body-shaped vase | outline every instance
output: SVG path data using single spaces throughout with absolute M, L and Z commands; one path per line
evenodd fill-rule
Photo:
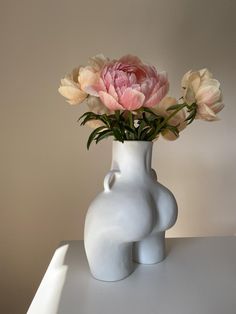
M 133 272 L 134 268 L 134 262 L 146 264 L 153 264 L 162 261 L 165 257 L 165 231 L 175 224 L 177 217 L 177 205 L 173 194 L 166 188 L 158 182 L 155 171 L 151 168 L 152 150 L 153 143 L 146 141 L 126 141 L 122 143 L 114 140 L 113 145 L 111 169 L 105 177 L 104 182 L 104 191 L 99 194 L 91 204 L 87 213 L 85 224 L 84 240 L 86 253 L 92 275 L 97 279 L 107 281 L 115 281 L 123 279 Z

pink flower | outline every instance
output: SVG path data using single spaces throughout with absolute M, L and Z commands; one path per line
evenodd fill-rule
M 94 96 L 98 96 L 107 108 L 112 111 L 115 110 L 136 110 L 142 107 L 153 107 L 158 104 L 167 93 L 169 87 L 166 72 L 158 73 L 155 67 L 143 64 L 137 56 L 127 55 L 120 59 L 108 62 L 101 71 L 100 76 L 96 83 L 91 86 L 88 92 Z

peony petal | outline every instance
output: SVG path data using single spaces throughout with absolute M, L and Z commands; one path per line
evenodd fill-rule
M 191 105 L 196 101 L 195 96 L 195 94 L 193 88 L 190 86 L 188 87 L 184 90 L 184 93 L 183 98 L 185 102 L 189 105 Z
M 79 72 L 81 67 L 81 66 L 78 67 L 73 69 L 71 74 L 69 75 L 71 79 L 72 80 L 77 83 L 78 83 Z
M 105 65 L 105 64 L 109 62 L 109 58 L 106 57 L 102 54 L 98 54 L 95 56 L 90 58 L 88 63 L 92 66 L 93 69 L 98 72 L 98 71 L 102 71 L 101 70 Z
M 138 65 L 138 64 L 142 63 L 140 59 L 136 56 L 129 54 L 128 54 L 124 56 L 118 60 L 118 62 L 126 64 L 134 65 Z
M 186 88 L 187 88 L 189 82 L 189 78 L 192 72 L 192 70 L 191 70 L 187 72 L 186 72 L 183 77 L 181 81 L 181 87 L 185 89 Z
M 191 74 L 189 78 L 189 88 L 192 88 L 193 91 L 196 95 L 196 93 L 198 90 L 200 86 L 201 82 L 200 74 L 197 72 L 195 72 Z
M 150 108 L 155 106 L 164 98 L 167 93 L 169 88 L 169 84 L 168 83 L 166 84 L 160 88 L 157 92 L 150 97 L 146 103 L 145 101 L 144 107 L 148 107 Z
M 99 95 L 99 91 L 102 91 L 107 92 L 107 90 L 105 85 L 102 79 L 100 78 L 99 78 L 98 82 L 95 84 L 91 86 L 88 86 L 86 89 L 91 92 L 88 94 L 98 97 Z
M 204 68 L 200 70 L 199 71 L 201 78 L 201 79 L 205 79 L 203 80 L 207 79 L 211 79 L 213 76 L 211 72 L 206 68 Z
M 165 84 L 168 80 L 168 75 L 166 71 L 163 71 L 159 73 L 159 77 L 160 83 L 161 86 Z
M 214 110 L 211 110 L 206 104 L 202 104 L 198 106 L 197 114 L 196 118 L 199 119 L 205 120 L 208 121 L 214 121 L 219 120 L 219 119 L 213 111 Z
M 182 110 L 178 112 L 174 117 L 169 120 L 169 124 L 173 126 L 179 126 L 177 127 L 179 131 L 181 131 L 185 129 L 187 125 L 187 121 L 185 121 L 186 117 L 186 114 L 184 110 Z
M 220 82 L 218 80 L 214 79 L 204 79 L 206 80 L 202 80 L 201 84 L 201 88 L 211 86 L 217 87 L 215 88 L 219 89 L 220 87 Z
M 137 79 L 135 74 L 133 73 L 131 73 L 128 79 L 129 79 L 129 84 L 132 86 L 136 84 L 137 84 Z
M 129 85 L 129 79 L 127 73 L 126 73 L 122 71 L 117 71 L 115 76 L 114 83 L 114 84 L 116 88 L 129 87 L 130 83 Z
M 77 97 L 78 93 L 80 92 L 79 89 L 76 88 L 72 86 L 60 86 L 58 90 L 61 95 L 67 98 L 72 98 Z
M 104 104 L 109 110 L 123 110 L 124 108 L 110 95 L 106 92 L 102 91 L 100 91 L 99 94 L 99 96 L 101 100 Z
M 117 102 L 118 100 L 118 96 L 116 91 L 113 85 L 110 85 L 109 88 L 108 92 Z
M 145 99 L 145 95 L 142 93 L 136 90 L 131 88 L 127 88 L 124 92 L 120 99 L 120 102 L 125 109 L 130 111 L 139 109 L 143 104 Z
M 148 95 L 150 91 L 150 80 L 144 80 L 146 81 L 142 82 L 140 86 L 140 90 L 144 95 Z
M 215 86 L 208 86 L 204 87 L 200 87 L 196 95 L 196 99 L 198 104 L 204 103 L 210 105 L 218 101 L 220 101 L 219 100 L 221 96 L 221 92 L 219 88 Z
M 79 88 L 79 87 L 78 83 L 76 83 L 69 78 L 69 76 L 64 77 L 66 78 L 61 79 L 61 86 L 70 86 L 74 87 Z
M 85 91 L 90 94 L 95 96 L 97 95 L 96 92 L 91 86 L 98 84 L 100 78 L 99 73 L 95 72 L 94 72 L 93 68 L 89 67 L 83 67 L 85 68 L 80 68 L 78 82 L 79 80 L 80 88 L 84 91 Z
M 223 109 L 225 105 L 221 102 L 218 102 L 216 103 L 211 106 L 210 105 L 211 110 L 215 111 L 214 112 L 214 113 L 218 113 L 219 112 Z
M 153 111 L 159 115 L 165 117 L 171 114 L 171 112 L 166 110 L 171 106 L 177 104 L 177 100 L 174 98 L 169 96 L 165 96 L 157 106 L 152 108 Z
M 77 88 L 70 86 L 60 86 L 58 90 L 61 95 L 68 99 L 68 103 L 69 103 L 72 105 L 78 104 L 84 101 L 87 96 L 87 93 L 84 92 Z

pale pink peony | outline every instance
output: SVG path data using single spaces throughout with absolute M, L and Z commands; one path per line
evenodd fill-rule
M 117 110 L 136 110 L 142 107 L 153 107 L 158 104 L 168 91 L 169 85 L 166 72 L 158 73 L 155 67 L 143 64 L 137 56 L 127 55 L 120 59 L 111 61 L 106 64 L 102 70 L 100 77 L 95 84 L 91 85 L 88 92 L 94 96 L 98 96 L 107 108 L 112 111 Z
M 159 105 L 153 108 L 152 110 L 159 115 L 165 118 L 171 115 L 174 112 L 171 110 L 167 111 L 167 109 L 171 106 L 175 105 L 178 103 L 176 99 L 172 97 L 166 96 L 168 97 L 163 98 Z M 182 109 L 176 113 L 173 117 L 169 119 L 168 124 L 169 124 L 173 126 L 177 126 L 179 132 L 186 128 L 187 124 L 186 120 L 185 122 L 186 117 L 186 113 L 184 109 Z M 162 136 L 166 139 L 171 141 L 177 139 L 177 137 L 174 133 L 167 129 L 162 132 Z
M 84 67 L 81 67 L 79 71 L 79 75 L 78 80 L 80 84 L 82 90 L 89 94 L 90 95 L 97 96 L 97 94 L 94 95 L 94 90 L 90 87 L 92 86 L 98 82 L 100 78 L 100 73 L 104 66 L 108 63 L 109 59 L 102 54 L 99 54 L 89 59 L 89 65 Z
M 67 102 L 72 105 L 74 105 L 78 104 L 82 102 L 86 99 L 87 95 L 87 93 L 82 90 L 79 82 L 78 81 L 79 72 L 80 68 L 79 67 L 74 69 L 71 73 L 67 75 L 62 79 L 61 80 L 61 84 L 58 90 L 60 94 L 66 98 L 67 98 Z
M 109 59 L 105 57 L 101 54 L 99 54 L 89 59 L 89 65 L 84 67 L 79 67 L 74 69 L 71 74 L 66 75 L 61 81 L 61 85 L 58 90 L 60 94 L 67 98 L 67 102 L 73 105 L 79 104 L 83 102 L 90 93 L 90 86 L 97 82 L 100 77 L 100 71 L 109 60 Z
M 183 94 L 183 98 L 186 103 L 190 105 L 193 103 L 197 103 L 197 114 L 195 118 L 209 121 L 213 121 L 218 120 L 217 113 L 223 109 L 224 105 L 222 101 L 222 93 L 220 89 L 220 84 L 218 80 L 214 79 L 211 73 L 207 69 L 203 69 L 198 71 L 189 71 L 183 76 L 182 81 Z

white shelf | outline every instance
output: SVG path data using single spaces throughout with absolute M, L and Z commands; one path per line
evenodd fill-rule
M 153 265 L 138 265 L 134 273 L 124 280 L 117 282 L 104 282 L 96 280 L 90 275 L 82 241 L 75 241 L 63 242 L 56 251 L 29 309 L 27 314 L 162 314 L 236 314 L 236 237 L 205 237 L 203 238 L 185 238 L 167 239 L 167 257 L 163 262 Z

